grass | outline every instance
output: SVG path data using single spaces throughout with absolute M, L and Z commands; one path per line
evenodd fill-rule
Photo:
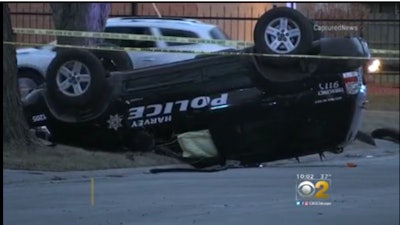
M 367 110 L 364 115 L 360 129 L 361 130 L 368 133 L 372 132 L 374 129 L 381 128 L 390 128 L 399 129 L 400 118 L 400 114 L 399 111 L 379 111 Z
M 368 95 L 368 100 L 367 109 L 372 110 L 395 111 L 399 111 L 400 107 L 400 95 Z
M 367 108 L 371 110 L 396 111 L 399 111 L 400 107 L 400 88 L 398 87 L 395 87 L 394 82 L 392 85 L 386 84 L 369 83 L 367 86 L 368 92 L 367 90 L 367 95 L 368 101 Z M 397 86 L 400 84 L 397 81 Z M 396 75 L 396 77 L 399 77 L 400 75 Z
M 92 170 L 118 168 L 127 168 L 149 166 L 154 166 L 179 163 L 179 161 L 175 159 L 151 153 L 134 153 L 130 152 L 122 153 L 113 153 L 97 151 L 90 151 L 80 148 L 62 145 L 58 145 L 54 147 L 41 146 L 34 151 L 21 150 L 15 149 L 9 146 L 3 146 L 3 168 L 10 169 L 36 170 L 47 171 L 60 171 L 83 170 Z

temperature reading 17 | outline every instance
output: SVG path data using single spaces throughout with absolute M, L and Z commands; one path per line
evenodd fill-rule
M 331 174 L 320 174 L 320 178 L 318 179 L 330 179 L 331 178 Z

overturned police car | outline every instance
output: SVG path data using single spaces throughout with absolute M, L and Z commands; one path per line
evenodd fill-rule
M 254 32 L 254 46 L 239 50 L 230 48 L 213 54 L 199 55 L 193 59 L 130 71 L 107 72 L 98 58 L 92 52 L 76 49 L 61 49 L 50 65 L 46 77 L 46 85 L 35 89 L 23 99 L 25 113 L 31 127 L 47 127 L 54 142 L 101 146 L 111 148 L 126 147 L 142 151 L 144 139 L 164 143 L 175 140 L 182 157 L 192 161 L 207 157 L 222 162 L 226 159 L 238 160 L 245 163 L 256 163 L 329 151 L 338 153 L 355 138 L 361 119 L 362 111 L 366 101 L 365 68 L 370 54 L 366 42 L 357 37 L 335 38 L 322 38 L 313 31 L 313 23 L 296 10 L 278 7 L 266 12 L 257 22 Z M 292 54 L 318 56 L 322 57 L 287 57 Z M 327 58 L 322 56 L 340 56 L 336 58 Z M 343 60 L 339 57 L 352 57 Z M 269 54 L 280 55 L 275 58 Z

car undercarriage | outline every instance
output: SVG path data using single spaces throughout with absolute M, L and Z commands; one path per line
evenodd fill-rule
M 165 143 L 173 139 L 177 141 L 171 148 L 191 163 L 204 159 L 214 159 L 214 163 L 231 159 L 247 163 L 256 163 L 325 152 L 340 153 L 346 145 L 353 141 L 357 133 L 366 99 L 366 87 L 363 79 L 366 64 L 370 55 L 367 45 L 360 37 L 314 39 L 308 28 L 300 29 L 303 39 L 293 39 L 293 44 L 297 46 L 293 51 L 276 50 L 273 54 L 281 54 L 280 57 L 259 56 L 259 54 L 269 54 L 273 49 L 269 39 L 259 40 L 261 35 L 275 24 L 277 18 L 284 18 L 311 26 L 307 19 L 292 9 L 277 8 L 265 13 L 259 20 L 255 30 L 255 46 L 240 50 L 228 49 L 220 55 L 200 55 L 193 59 L 131 71 L 107 72 L 94 54 L 88 51 L 75 49 L 61 49 L 48 68 L 45 86 L 35 89 L 23 99 L 25 112 L 31 127 L 47 126 L 54 142 L 103 147 L 108 149 L 129 148 L 136 151 L 153 149 L 157 143 Z M 216 149 L 212 155 L 196 154 L 184 157 L 190 150 L 181 143 L 190 141 L 192 148 L 202 148 L 194 137 L 200 137 L 207 141 L 202 149 Z M 297 58 L 287 57 L 283 54 L 310 54 L 316 58 Z M 351 58 L 346 60 L 328 58 L 336 56 Z M 284 46 L 286 38 L 278 36 Z M 288 28 L 287 36 L 296 28 Z M 80 83 L 79 79 L 90 79 Z M 183 137 L 192 136 L 190 140 Z

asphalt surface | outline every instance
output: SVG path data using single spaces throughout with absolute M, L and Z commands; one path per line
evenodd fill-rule
M 361 144 L 352 145 L 341 155 L 327 155 L 327 159 L 321 163 L 318 156 L 303 157 L 300 163 L 290 160 L 268 163 L 261 168 L 235 169 L 213 173 L 179 173 L 147 174 L 148 168 L 82 172 L 53 173 L 3 170 L 3 225 L 71 225 L 75 224 L 90 225 L 126 225 L 130 224 L 147 225 L 167 224 L 176 225 L 200 224 L 275 225 L 297 224 L 304 225 L 344 224 L 359 225 L 399 225 L 399 145 L 384 141 L 378 141 L 378 149 Z M 295 199 L 296 177 L 298 173 L 331 174 L 332 183 L 329 190 L 331 206 L 297 206 Z M 91 205 L 91 177 L 95 179 L 94 206 Z M 354 163 L 357 167 L 346 167 L 347 163 Z

